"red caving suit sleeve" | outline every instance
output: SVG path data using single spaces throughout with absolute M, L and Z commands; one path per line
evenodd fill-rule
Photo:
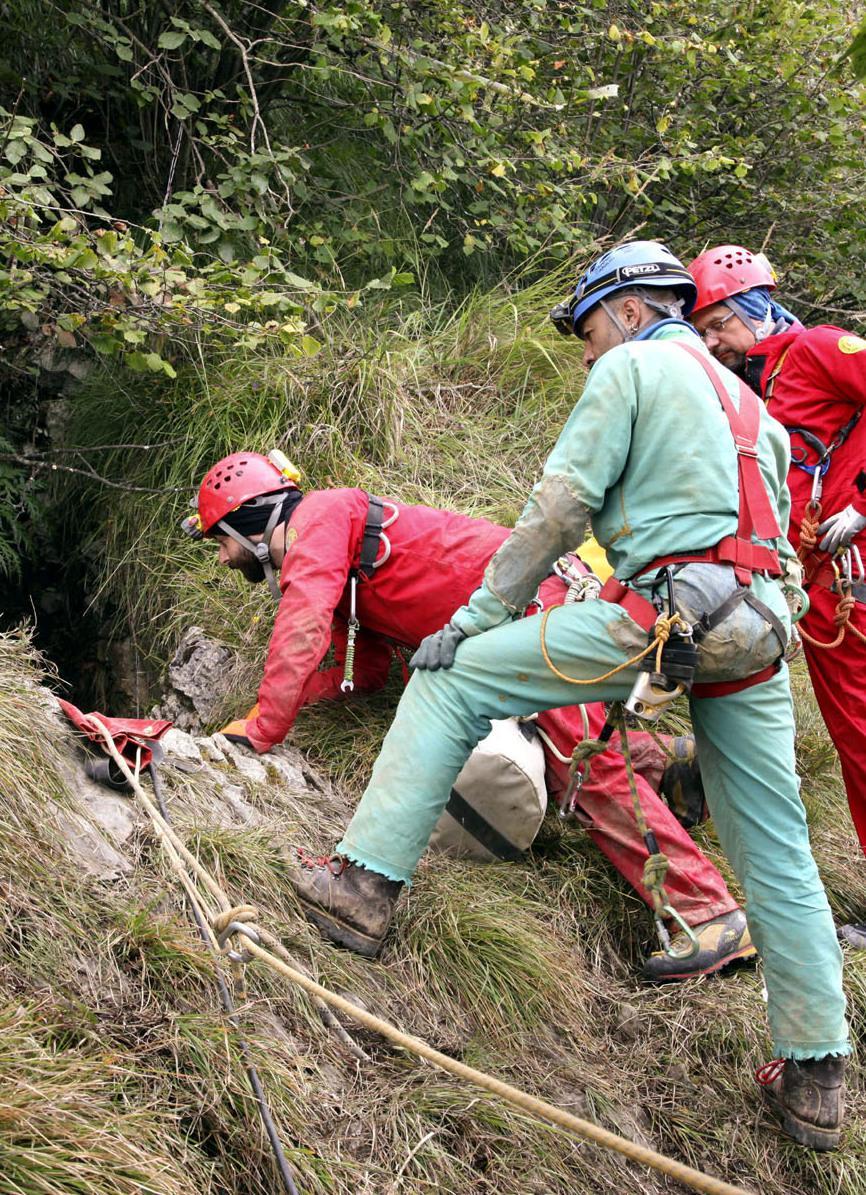
M 354 683 L 353 695 L 360 693 L 372 693 L 384 687 L 389 676 L 392 653 L 390 645 L 380 636 L 361 627 L 356 637 L 353 675 Z M 345 622 L 338 618 L 332 626 L 332 643 L 334 650 L 334 666 L 314 672 L 309 677 L 302 692 L 301 707 L 323 700 L 341 700 L 347 697 L 340 687 L 343 680 L 348 628 Z
M 301 502 L 292 518 L 287 538 L 288 546 L 279 581 L 282 591 L 258 697 L 259 715 L 247 724 L 247 737 L 257 752 L 264 753 L 287 736 L 302 703 L 306 685 L 326 654 L 331 641 L 334 613 L 346 586 L 359 534 L 357 514 L 349 491 L 313 493 Z M 366 496 L 359 522 L 361 530 L 366 517 Z
M 834 413 L 833 428 L 819 428 L 826 435 L 835 432 L 849 420 L 856 410 L 866 408 L 866 341 L 841 329 L 828 325 L 821 325 L 802 332 L 794 342 L 791 352 L 797 367 L 796 390 L 800 392 L 788 395 L 788 400 L 803 406 L 802 425 L 813 428 L 807 410 L 817 394 L 831 393 L 838 399 L 838 412 Z M 852 486 L 848 499 L 859 513 L 866 514 L 866 495 Z M 782 379 L 786 375 L 783 366 Z

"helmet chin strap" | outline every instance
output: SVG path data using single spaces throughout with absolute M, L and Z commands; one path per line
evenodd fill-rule
M 639 329 L 629 329 L 622 321 L 609 303 L 605 300 L 601 300 L 599 304 L 622 337 L 623 342 L 628 342 L 632 340 Z
M 270 591 L 275 601 L 281 601 L 281 592 L 275 574 L 270 549 L 271 540 L 280 520 L 287 493 L 261 496 L 248 505 L 272 506 L 273 508 L 263 533 L 263 539 L 256 544 L 224 521 L 216 523 L 222 533 L 227 535 L 253 555 L 261 565 Z
M 772 309 L 769 303 L 763 320 L 759 322 L 754 316 L 750 315 L 744 306 L 738 302 L 735 295 L 723 300 L 724 305 L 734 312 L 747 328 L 753 332 L 756 342 L 759 343 L 772 334 L 775 324 L 772 313 Z
M 682 319 L 683 300 L 677 300 L 669 304 L 661 303 L 651 297 L 635 293 L 634 297 L 638 298 L 643 304 L 667 319 Z M 601 300 L 599 304 L 622 337 L 623 342 L 629 342 L 635 339 L 642 330 L 641 324 L 631 328 L 624 324 L 612 307 L 606 300 Z

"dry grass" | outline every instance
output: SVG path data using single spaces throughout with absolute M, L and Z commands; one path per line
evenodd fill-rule
M 631 967 L 649 945 L 649 918 L 579 833 L 549 824 L 526 865 L 472 866 L 432 859 L 425 864 L 379 964 L 329 948 L 296 914 L 278 844 L 289 840 L 327 845 L 348 814 L 349 801 L 326 788 L 300 793 L 275 783 L 251 796 L 266 820 L 254 832 L 216 827 L 205 785 L 165 769 L 173 817 L 206 859 L 218 862 L 231 893 L 253 896 L 268 923 L 320 979 L 445 1051 L 662 1150 L 767 1195 L 861 1195 L 866 1186 L 865 1102 L 855 1077 L 845 1149 L 835 1156 L 809 1155 L 786 1142 L 762 1107 L 750 1071 L 768 1052 L 758 976 L 752 971 L 657 991 L 640 986 Z M 53 808 L 76 803 L 57 766 L 70 742 L 39 705 L 37 665 L 21 637 L 0 638 L 0 781 L 0 858 L 5 926 L 0 945 L 0 1193 L 137 1193 L 265 1195 L 278 1189 L 232 1040 L 221 1022 L 207 960 L 182 912 L 176 890 L 149 836 L 137 837 L 131 877 L 111 885 L 82 877 L 52 827 Z M 359 1033 L 372 1062 L 358 1066 L 320 1022 L 305 997 L 258 970 L 250 977 L 253 1001 L 243 1020 L 301 1187 L 308 1195 L 420 1195 L 431 1191 L 477 1195 L 519 1191 L 548 1195 L 673 1191 L 673 1185 L 532 1121 Z M 837 777 L 822 764 L 809 778 L 817 847 L 838 911 L 864 916 L 862 859 L 857 859 Z M 866 960 L 851 955 L 846 976 L 856 1034 L 866 1008 Z M 801 693 L 801 759 L 820 759 L 821 733 L 805 691 Z M 710 831 L 704 845 L 717 855 Z

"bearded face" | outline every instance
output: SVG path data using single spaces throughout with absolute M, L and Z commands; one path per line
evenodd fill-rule
M 253 584 L 265 581 L 265 575 L 262 563 L 256 558 L 254 554 L 230 537 L 221 535 L 216 537 L 219 547 L 219 563 L 231 569 L 240 571 L 246 580 Z
M 262 563 L 250 552 L 246 549 L 241 548 L 241 557 L 235 562 L 230 562 L 229 567 L 240 571 L 246 580 L 254 584 L 265 581 L 265 575 Z

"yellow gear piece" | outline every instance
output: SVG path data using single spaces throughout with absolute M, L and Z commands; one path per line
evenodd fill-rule
M 837 346 L 842 353 L 848 355 L 857 353 L 866 349 L 866 339 L 853 335 L 844 335 L 837 341 Z
M 594 537 L 589 537 L 578 550 L 578 554 L 583 561 L 603 583 L 614 573 L 609 564 L 604 550 Z

